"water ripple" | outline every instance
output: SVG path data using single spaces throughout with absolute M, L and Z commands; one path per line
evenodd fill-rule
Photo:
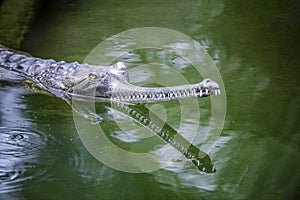
M 29 130 L 25 128 L 14 128 L 0 127 L 0 194 L 2 194 L 22 190 L 26 181 L 34 179 L 36 177 L 44 175 L 47 171 L 53 159 L 50 159 L 50 154 L 44 151 L 43 151 L 48 142 L 50 137 L 42 133 L 35 131 Z

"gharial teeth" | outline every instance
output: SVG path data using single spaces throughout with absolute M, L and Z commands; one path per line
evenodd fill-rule
M 220 95 L 221 93 L 220 89 L 215 89 L 217 90 L 214 90 L 215 95 Z

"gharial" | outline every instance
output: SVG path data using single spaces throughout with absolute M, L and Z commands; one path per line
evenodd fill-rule
M 57 96 L 63 98 L 68 101 L 71 98 L 75 97 L 81 100 L 88 100 L 91 98 L 98 101 L 111 102 L 115 103 L 117 110 L 129 116 L 137 122 L 147 128 L 184 155 L 186 159 L 182 161 L 191 161 L 201 172 L 212 173 L 216 171 L 208 155 L 189 142 L 175 130 L 165 122 L 163 127 L 158 126 L 151 120 L 150 113 L 144 105 L 146 112 L 139 112 L 133 109 L 134 103 L 143 103 L 173 100 L 195 97 L 199 98 L 209 96 L 213 94 L 220 94 L 220 89 L 218 84 L 210 79 L 206 79 L 197 84 L 191 84 L 178 86 L 153 88 L 136 86 L 129 83 L 129 78 L 128 69 L 124 62 L 118 62 L 110 66 L 100 66 L 85 64 L 79 64 L 78 62 L 68 63 L 61 61 L 58 62 L 52 59 L 44 59 L 32 57 L 0 45 L 0 69 L 8 70 L 27 79 L 31 80 L 39 86 Z M 82 108 L 82 104 L 76 105 L 72 104 L 72 108 L 80 115 L 91 120 L 95 118 L 97 123 L 101 121 L 101 114 L 95 113 L 87 108 Z M 161 120 L 158 115 L 154 121 Z M 1 78 L 1 70 L 0 72 L 0 80 Z M 177 158 L 174 162 L 178 162 Z M 138 108 L 141 111 L 144 109 Z M 152 114 L 152 117 L 157 116 Z
M 197 97 L 199 98 L 209 96 L 213 94 L 220 94 L 220 89 L 218 84 L 210 79 L 206 79 L 197 84 L 191 84 L 178 86 L 153 88 L 136 86 L 129 83 L 128 69 L 124 62 L 118 62 L 110 66 L 100 66 L 85 64 L 81 64 L 77 62 L 68 63 L 63 61 L 56 61 L 52 59 L 44 59 L 31 57 L 0 45 L 0 67 L 14 72 L 34 82 L 40 87 L 48 91 L 57 96 L 65 98 L 76 96 L 77 97 L 89 97 L 98 98 L 104 101 L 118 101 L 126 103 L 143 103 L 164 101 L 182 99 L 192 97 Z

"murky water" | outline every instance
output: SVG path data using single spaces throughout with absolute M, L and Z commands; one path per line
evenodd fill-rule
M 23 43 L 23 49 L 36 56 L 71 61 L 83 61 L 86 55 L 100 42 L 112 35 L 132 28 L 150 26 L 169 28 L 185 33 L 200 43 L 208 52 L 218 66 L 226 88 L 227 104 L 227 114 L 224 129 L 217 143 L 209 154 L 217 170 L 214 174 L 201 174 L 191 162 L 176 162 L 160 170 L 149 173 L 139 173 L 135 174 L 118 171 L 103 164 L 93 157 L 82 144 L 74 123 L 71 107 L 64 101 L 55 97 L 18 86 L 1 86 L 0 93 L 0 199 L 198 199 L 295 199 L 299 193 L 300 182 L 299 95 L 299 46 L 296 42 L 299 34 L 299 3 L 295 1 L 287 2 L 273 1 L 269 2 L 259 1 L 246 2 L 217 0 L 213 1 L 72 1 L 48 1 Z M 109 114 L 103 123 L 108 127 L 110 139 L 124 148 L 133 151 L 146 151 L 158 142 L 153 138 L 143 141 L 137 127 L 125 135 L 114 127 L 113 120 Z M 185 65 L 181 59 L 173 59 L 169 54 L 154 52 L 135 52 L 126 58 L 130 66 L 154 60 L 175 66 Z M 169 124 L 178 129 L 180 119 L 177 102 L 156 104 L 156 108 L 148 104 L 148 109 L 159 111 L 163 108 Z M 199 100 L 199 108 L 201 115 L 199 133 L 207 128 L 210 109 L 210 99 Z M 151 79 L 151 72 L 139 68 L 132 77 L 133 83 L 147 85 Z M 183 135 L 189 137 L 189 131 L 200 122 L 191 116 L 185 116 Z M 198 79 L 192 67 L 187 66 L 179 71 L 193 83 Z M 119 116 L 120 123 L 130 123 L 124 116 Z M 200 149 L 199 142 L 202 138 L 196 138 L 194 145 Z

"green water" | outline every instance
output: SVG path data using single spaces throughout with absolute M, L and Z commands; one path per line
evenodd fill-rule
M 300 165 L 299 88 L 299 66 L 300 4 L 296 1 L 258 1 L 244 2 L 235 0 L 151 1 L 110 1 L 106 0 L 98 1 L 65 1 L 45 1 L 44 6 L 22 44 L 23 50 L 35 56 L 70 61 L 83 61 L 86 55 L 98 44 L 110 36 L 129 29 L 141 27 L 163 27 L 182 32 L 200 43 L 208 52 L 216 64 L 222 76 L 226 90 L 227 102 L 227 113 L 224 128 L 218 142 L 209 154 L 217 170 L 214 174 L 200 174 L 190 162 L 180 163 L 173 169 L 163 169 L 149 173 L 131 173 L 121 172 L 106 166 L 91 156 L 81 143 L 74 124 L 71 108 L 66 102 L 55 97 L 31 92 L 23 87 L 1 87 L 1 114 L 0 123 L 2 148 L 10 148 L 7 138 L 12 139 L 18 145 L 13 153 L 24 152 L 19 156 L 7 153 L 1 153 L 1 188 L 0 199 L 295 199 L 299 196 L 300 182 Z M 167 112 L 176 116 L 177 109 L 162 103 L 167 108 Z M 194 77 L 194 72 L 186 70 L 185 76 Z M 202 122 L 203 128 L 208 125 Z M 210 111 L 204 106 L 204 111 Z

